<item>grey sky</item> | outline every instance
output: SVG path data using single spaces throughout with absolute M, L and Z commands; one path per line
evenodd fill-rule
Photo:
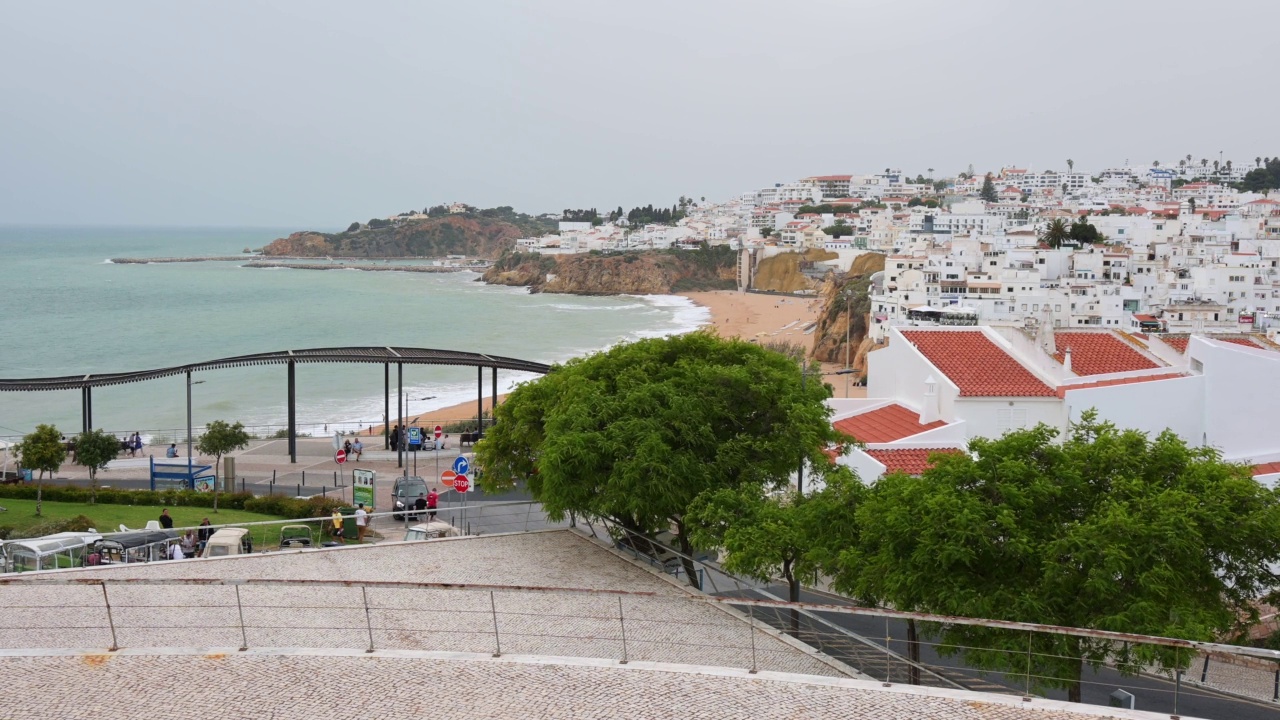
M 672 202 L 681 194 L 717 198 L 804 175 L 884 169 L 946 173 L 1017 163 L 1062 170 L 1069 156 L 1080 170 L 1132 162 L 1225 156 L 1241 163 L 1280 152 L 1274 129 L 1280 105 L 1270 31 L 1280 16 L 1277 2 L 859 2 L 847 1 L 537 2 L 6 2 L 0 5 L 0 223 L 237 224 L 327 228 L 449 200 L 535 211 Z

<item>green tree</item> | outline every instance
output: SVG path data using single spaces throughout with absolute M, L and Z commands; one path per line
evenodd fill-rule
M 693 501 L 687 515 L 693 545 L 706 548 L 718 547 L 723 549 L 722 565 L 727 571 L 768 582 L 780 577 L 787 583 L 790 602 L 800 602 L 801 580 L 834 567 L 841 549 L 856 542 L 855 510 L 867 489 L 848 468 L 827 462 L 813 467 L 813 475 L 822 479 L 823 488 L 800 497 L 792 490 L 772 495 L 759 486 L 720 489 L 702 494 Z M 793 631 L 798 631 L 798 613 L 792 612 Z
M 80 433 L 76 439 L 76 462 L 88 468 L 91 492 L 91 504 L 96 504 L 96 493 L 98 488 L 97 473 L 118 456 L 120 449 L 120 442 L 115 436 L 102 431 L 93 429 Z
M 200 438 L 196 446 L 197 450 L 203 455 L 213 455 L 215 459 L 215 478 L 220 478 L 220 460 L 223 455 L 233 451 L 242 449 L 247 446 L 250 439 L 241 422 L 231 425 L 221 420 L 216 420 L 208 424 L 204 433 Z M 219 481 L 215 479 L 214 486 L 215 495 L 213 512 L 217 512 L 217 496 Z
M 1069 173 L 1073 172 L 1074 168 L 1074 161 L 1071 159 L 1067 159 L 1066 162 L 1067 164 L 1069 169 Z
M 15 448 L 22 468 L 40 472 L 37 478 L 37 493 L 36 516 L 41 515 L 43 482 L 45 472 L 49 472 L 51 479 L 66 459 L 67 451 L 60 433 L 54 425 L 39 424 L 35 431 L 25 436 Z
M 357 220 L 356 222 L 351 223 L 348 227 L 346 231 L 348 233 L 352 233 L 358 231 L 360 228 L 360 224 Z
M 1237 635 L 1257 620 L 1256 599 L 1274 589 L 1277 577 L 1271 569 L 1280 558 L 1280 495 L 1253 480 L 1247 467 L 1223 462 L 1216 449 L 1189 446 L 1170 430 L 1153 437 L 1097 421 L 1095 411 L 1087 411 L 1061 444 L 1054 429 L 1044 426 L 1009 433 L 997 440 L 977 438 L 969 442 L 970 453 L 939 455 L 919 478 L 896 474 L 879 480 L 857 509 L 858 543 L 841 554 L 834 586 L 860 599 L 941 614 L 1020 621 L 1209 641 Z M 1168 648 L 1127 646 L 1075 637 L 1007 631 L 971 626 L 930 627 L 951 654 L 961 652 L 969 663 L 993 670 L 1024 673 L 1029 641 L 1032 652 L 1031 672 L 1041 687 L 1066 688 L 1070 700 L 1080 702 L 1082 667 L 1111 662 L 1130 675 L 1144 665 L 1181 667 L 1190 659 Z
M 646 533 L 674 528 L 681 551 L 693 554 L 685 516 L 692 501 L 703 492 L 746 487 L 780 487 L 803 460 L 811 466 L 828 463 L 822 448 L 840 440 L 828 420 L 830 411 L 822 402 L 831 393 L 827 385 L 802 382 L 801 370 L 791 359 L 747 342 L 699 332 L 676 337 L 638 341 L 557 366 L 548 375 L 518 387 L 497 410 L 497 424 L 476 447 L 477 465 L 485 470 L 479 484 L 487 493 L 509 489 L 522 482 L 552 518 L 563 518 L 570 512 L 611 518 L 630 530 Z M 689 582 L 696 582 L 696 574 L 687 562 Z
M 1100 242 L 1103 236 L 1096 227 L 1083 218 L 1079 218 L 1070 226 L 1069 233 L 1070 239 L 1081 244 L 1089 244 Z
M 834 238 L 851 235 L 855 234 L 855 228 L 847 224 L 845 220 L 841 219 L 835 221 L 834 225 L 828 227 L 823 229 L 824 233 Z
M 1062 218 L 1054 218 L 1049 224 L 1041 235 L 1040 239 L 1046 243 L 1052 248 L 1059 248 L 1065 242 L 1071 239 L 1070 229 Z
M 987 202 L 995 202 L 998 198 L 991 173 L 987 173 L 980 191 L 980 198 Z

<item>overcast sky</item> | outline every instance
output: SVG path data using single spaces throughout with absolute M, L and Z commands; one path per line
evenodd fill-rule
M 1063 170 L 1069 157 L 1082 169 L 1185 157 L 1229 158 L 1238 163 L 1280 153 L 1273 30 L 1280 17 L 1278 2 L 1026 2 L 744 0 L 469 2 L 116 2 L 4 2 L 0 7 L 0 223 L 254 225 L 326 229 L 450 200 L 538 212 L 577 207 L 672 203 L 681 194 L 714 199 L 805 175 L 901 169 L 909 173 L 955 174 L 972 163 L 979 172 L 1008 164 Z

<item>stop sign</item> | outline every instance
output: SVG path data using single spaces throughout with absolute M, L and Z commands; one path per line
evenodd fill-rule
M 434 428 L 434 437 L 437 439 L 441 438 L 442 434 L 442 426 L 436 425 Z
M 469 480 L 466 475 L 457 475 L 453 486 L 455 490 L 461 493 L 466 493 L 469 489 Z
M 455 472 L 451 470 L 447 470 L 441 473 L 441 480 L 442 484 L 448 487 L 454 487 L 457 476 Z
M 347 458 L 347 455 L 345 451 L 340 449 L 335 454 L 335 462 L 339 464 L 344 464 Z

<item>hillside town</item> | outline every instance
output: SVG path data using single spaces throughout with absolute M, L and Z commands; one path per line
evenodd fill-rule
M 819 175 L 773 185 L 716 204 L 682 199 L 678 221 L 633 226 L 625 217 L 561 222 L 559 233 L 518 240 L 518 248 L 547 255 L 728 245 L 744 252 L 739 281 L 743 290 L 752 287 L 752 271 L 763 258 L 790 251 L 820 251 L 823 259 L 806 265 L 811 276 L 848 269 L 856 256 L 872 252 L 886 255 L 885 271 L 873 279 L 873 337 L 883 340 L 891 327 L 948 324 L 1106 328 L 1135 332 L 1200 333 L 1268 332 L 1280 317 L 1280 201 L 1264 182 L 1257 192 L 1244 189 L 1261 173 L 1265 177 L 1280 160 L 1260 157 L 1247 165 L 1187 157 L 1172 163 L 1107 168 L 1091 173 L 1076 171 L 1070 160 L 1068 172 L 1007 167 L 983 175 L 970 170 L 952 178 L 914 177 L 890 168 L 871 174 Z

